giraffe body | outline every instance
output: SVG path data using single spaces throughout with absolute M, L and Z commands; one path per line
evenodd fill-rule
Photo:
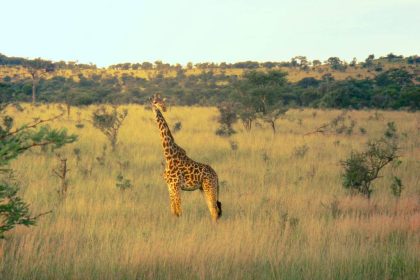
M 203 192 L 208 207 L 213 220 L 217 220 L 222 215 L 221 203 L 218 199 L 219 191 L 218 177 L 216 172 L 208 165 L 197 162 L 188 157 L 184 149 L 183 149 L 176 144 L 168 126 L 160 110 L 161 107 L 164 112 L 165 110 L 163 102 L 156 94 L 152 102 L 153 108 L 160 131 L 166 164 L 164 174 L 164 178 L 168 186 L 168 190 L 170 198 L 171 210 L 174 215 L 181 216 L 181 202 L 180 191 L 193 191 L 198 189 Z

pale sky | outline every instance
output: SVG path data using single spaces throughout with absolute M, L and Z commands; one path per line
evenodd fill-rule
M 204 62 L 271 61 L 287 61 L 294 56 L 303 55 L 311 59 L 325 60 L 334 55 L 349 62 L 354 57 L 362 61 L 372 52 L 377 57 L 386 55 L 391 52 L 406 56 L 420 54 L 420 0 L 213 0 L 111 0 L 0 0 L 0 53 L 10 56 L 33 58 L 39 57 L 55 61 L 75 61 L 106 66 L 117 63 L 161 60 L 170 63 Z

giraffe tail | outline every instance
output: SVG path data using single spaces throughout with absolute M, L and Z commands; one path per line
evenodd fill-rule
M 217 203 L 217 211 L 218 217 L 219 219 L 222 215 L 222 203 L 218 200 L 217 200 L 216 205 Z M 217 199 L 220 199 L 219 198 L 219 183 L 217 179 Z
M 217 211 L 218 217 L 219 219 L 222 215 L 222 203 L 219 201 L 217 201 Z

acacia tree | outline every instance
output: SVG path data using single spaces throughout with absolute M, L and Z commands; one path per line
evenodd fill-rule
M 24 65 L 31 76 L 32 82 L 32 104 L 36 104 L 36 90 L 40 80 L 41 76 L 46 73 L 54 71 L 54 65 L 49 61 L 43 60 L 39 58 L 32 60 L 25 61 Z
M 374 65 L 374 61 L 375 57 L 374 54 L 369 55 L 367 58 L 366 57 L 364 64 L 363 62 L 363 67 L 366 68 L 372 68 Z
M 65 129 L 53 129 L 46 125 L 40 126 L 41 124 L 52 120 L 58 118 L 58 116 L 45 120 L 39 119 L 33 123 L 24 125 L 19 127 L 15 127 L 13 118 L 3 113 L 7 105 L 0 104 L 0 113 L 1 117 L 0 124 L 0 239 L 5 239 L 5 233 L 18 225 L 23 225 L 27 226 L 34 225 L 38 216 L 31 216 L 28 205 L 18 195 L 19 188 L 10 177 L 12 171 L 8 166 L 9 162 L 31 148 L 49 145 L 58 148 L 66 144 L 71 143 L 77 140 L 77 135 L 69 135 Z
M 347 68 L 346 67 L 342 61 L 337 57 L 330 57 L 325 61 L 331 68 L 335 70 L 343 71 Z
M 348 189 L 353 193 L 357 192 L 369 199 L 373 191 L 372 186 L 373 181 L 380 177 L 380 171 L 388 164 L 398 159 L 398 137 L 396 128 L 394 123 L 392 122 L 387 124 L 387 128 L 383 137 L 368 142 L 367 149 L 363 152 L 351 152 L 350 157 L 343 161 L 341 163 L 344 169 L 342 176 L 343 181 L 342 182 L 344 188 Z M 394 177 L 399 188 L 399 195 L 400 195 L 402 183 L 398 177 Z
M 92 115 L 93 124 L 96 128 L 100 129 L 103 134 L 107 137 L 111 145 L 112 151 L 115 151 L 116 145 L 117 143 L 119 130 L 124 120 L 128 114 L 128 110 L 126 109 L 122 110 L 122 112 L 118 112 L 118 106 L 114 105 L 112 111 L 108 112 L 104 106 L 101 107 L 95 111 Z
M 220 127 L 217 129 L 216 134 L 220 136 L 229 136 L 237 132 L 232 127 L 237 120 L 237 116 L 232 103 L 226 102 L 224 102 L 217 107 L 220 113 L 218 120 Z
M 288 111 L 287 107 L 282 105 L 282 102 L 278 102 L 275 104 L 271 105 L 265 113 L 258 113 L 257 116 L 265 122 L 270 124 L 272 130 L 275 135 L 276 132 L 276 128 L 275 124 L 276 120 L 283 116 Z
M 275 131 L 275 120 L 287 111 L 287 107 L 284 104 L 282 97 L 286 87 L 287 82 L 286 77 L 287 73 L 285 72 L 272 70 L 266 73 L 262 72 L 254 71 L 249 72 L 244 75 L 244 79 L 239 82 L 236 92 L 232 97 L 236 102 L 236 106 L 238 114 L 247 130 L 251 130 L 252 123 L 256 118 L 260 118 L 270 123 L 274 133 Z

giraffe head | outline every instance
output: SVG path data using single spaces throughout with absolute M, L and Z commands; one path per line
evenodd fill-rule
M 160 110 L 164 112 L 166 112 L 166 106 L 165 104 L 166 98 L 163 98 L 163 100 L 159 94 L 154 94 L 150 99 L 151 104 L 153 109 L 155 110 L 156 109 Z

